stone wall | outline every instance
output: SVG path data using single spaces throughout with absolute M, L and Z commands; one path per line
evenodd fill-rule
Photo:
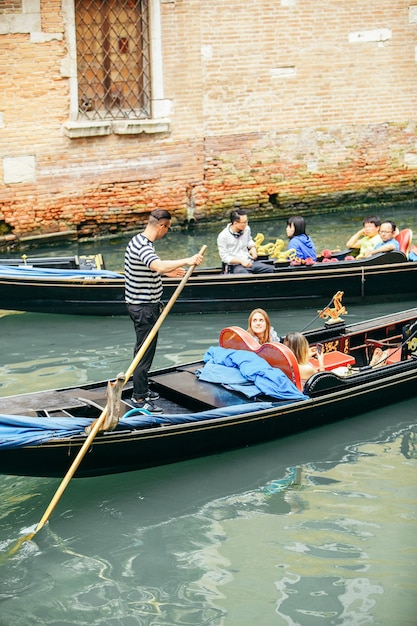
M 416 82 L 417 8 L 402 0 L 349 0 L 318 0 L 314 3 L 303 0 L 160 0 L 164 103 L 169 105 L 169 123 L 158 132 L 71 137 L 65 130 L 69 119 L 72 75 L 67 22 L 73 0 L 22 0 L 22 11 L 16 14 L 17 1 L 9 13 L 0 13 L 0 234 L 13 236 L 74 230 L 81 236 L 110 233 L 138 227 L 155 206 L 172 210 L 178 223 L 222 219 L 235 205 L 265 214 L 296 209 L 304 212 L 370 198 L 404 197 L 414 192 L 417 171 Z

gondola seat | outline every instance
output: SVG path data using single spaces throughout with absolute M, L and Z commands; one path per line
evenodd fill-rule
M 324 371 L 331 371 L 340 367 L 354 366 L 355 362 L 355 358 L 348 354 L 343 353 L 337 350 L 329 352 L 323 354 L 324 362 Z M 315 356 L 310 359 L 310 363 L 316 367 L 318 367 L 318 360 Z
M 385 351 L 387 351 L 388 355 L 387 357 L 383 359 L 384 364 L 389 365 L 394 363 L 398 363 L 402 358 L 402 348 L 401 344 L 395 344 L 387 342 L 370 339 L 369 338 L 364 341 L 366 345 L 375 348 L 379 348 Z
M 310 397 L 314 397 L 319 396 L 330 391 L 330 390 L 335 391 L 342 389 L 346 386 L 347 377 L 340 376 L 333 372 L 317 372 L 310 377 L 306 382 L 304 388 L 304 393 Z
M 404 253 L 408 257 L 409 252 L 411 247 L 412 239 L 413 234 L 411 229 L 407 228 L 400 231 L 399 233 L 395 238 L 399 243 L 400 247 L 400 251 Z
M 254 352 L 259 356 L 266 360 L 272 367 L 277 368 L 284 372 L 299 390 L 302 391 L 302 384 L 298 364 L 294 354 L 288 347 L 280 343 L 266 343 L 261 345 L 245 330 L 236 326 L 232 326 L 223 329 L 220 333 L 219 343 L 221 347 L 236 350 L 248 350 Z

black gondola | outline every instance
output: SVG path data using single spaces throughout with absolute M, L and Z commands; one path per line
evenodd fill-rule
M 270 274 L 244 275 L 224 274 L 220 268 L 196 269 L 186 284 L 173 309 L 173 313 L 190 313 L 236 311 L 247 311 L 253 309 L 253 301 L 267 310 L 277 310 L 298 307 L 321 307 L 335 291 L 344 290 L 346 304 L 386 301 L 410 300 L 417 296 L 417 263 L 409 261 L 402 251 L 375 255 L 367 259 L 319 263 L 313 265 L 291 266 L 287 263 L 275 263 L 275 272 Z M 101 255 L 91 257 L 26 258 L 24 262 L 0 259 L 0 309 L 48 313 L 91 315 L 127 315 L 124 299 L 124 278 L 122 274 L 104 270 Z M 178 285 L 178 279 L 164 278 L 164 299 L 169 300 Z
M 100 475 L 139 469 L 207 455 L 278 438 L 353 416 L 357 414 L 415 396 L 417 392 L 417 308 L 350 325 L 340 321 L 306 333 L 311 346 L 319 342 L 324 344 L 326 371 L 314 374 L 301 389 L 297 364 L 282 344 L 266 344 L 254 352 L 245 331 L 236 327 L 224 328 L 220 336 L 221 347 L 210 348 L 204 361 L 153 371 L 150 377 L 152 388 L 160 394 L 159 403 L 165 413 L 161 415 L 143 415 L 130 408 L 131 387 L 129 382 L 123 386 L 120 405 L 123 416 L 114 429 L 101 432 L 97 435 L 76 473 L 76 477 Z M 39 476 L 64 476 L 87 437 L 83 429 L 99 416 L 106 405 L 106 381 L 81 386 L 0 398 L 0 473 Z M 236 358 L 245 358 L 252 353 L 266 365 L 267 373 L 284 377 L 287 384 L 281 397 L 281 389 L 268 395 L 260 393 L 248 397 L 234 386 L 205 381 L 202 374 L 211 349 Z

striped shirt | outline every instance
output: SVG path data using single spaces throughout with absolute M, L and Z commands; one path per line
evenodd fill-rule
M 156 303 L 160 301 L 163 292 L 162 279 L 160 273 L 150 270 L 150 264 L 159 258 L 155 251 L 153 243 L 142 234 L 138 234 L 131 239 L 126 249 L 125 256 L 125 301 L 129 304 L 135 304 Z

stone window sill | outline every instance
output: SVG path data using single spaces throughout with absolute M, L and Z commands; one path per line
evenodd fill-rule
M 104 136 L 112 134 L 125 135 L 132 135 L 144 133 L 148 134 L 165 133 L 170 131 L 170 119 L 160 118 L 158 119 L 134 120 L 105 120 L 93 121 L 89 120 L 77 121 L 69 121 L 63 124 L 64 134 L 71 139 L 80 138 L 84 138 L 96 136 Z

